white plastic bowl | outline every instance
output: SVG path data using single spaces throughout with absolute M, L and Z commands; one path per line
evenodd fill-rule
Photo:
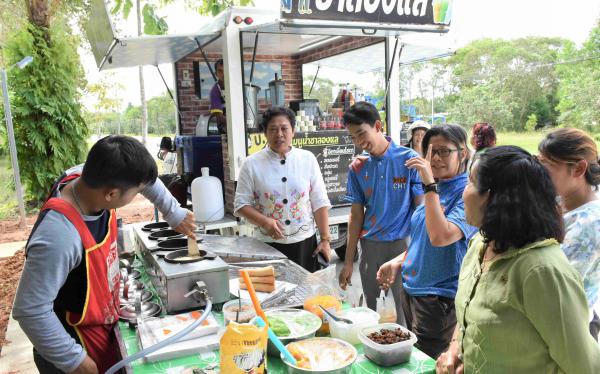
M 336 315 L 353 321 L 354 323 L 349 325 L 343 322 L 338 322 L 330 318 L 328 318 L 330 329 L 330 333 L 331 337 L 340 339 L 355 345 L 360 343 L 358 335 L 360 331 L 367 327 L 378 325 L 380 317 L 378 313 L 366 307 L 358 307 L 344 310 L 340 312 L 336 313 Z
M 380 366 L 392 366 L 409 361 L 411 356 L 413 346 L 417 341 L 416 335 L 399 324 L 391 323 L 385 323 L 363 329 L 358 336 L 363 345 L 365 356 Z M 378 332 L 382 329 L 396 329 L 400 328 L 404 331 L 410 333 L 411 338 L 408 340 L 392 344 L 385 345 L 376 343 L 369 338 L 368 335 L 374 332 Z

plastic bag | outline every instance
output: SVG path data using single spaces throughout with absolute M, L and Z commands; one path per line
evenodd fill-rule
M 267 327 L 262 328 L 249 324 L 239 324 L 235 322 L 231 322 L 227 327 L 220 341 L 220 367 L 221 373 L 236 374 L 243 374 L 251 372 L 258 374 L 262 374 L 266 372 L 267 348 L 267 342 L 268 338 Z
M 363 306 L 364 302 L 364 296 L 363 292 L 362 287 L 358 286 L 351 286 L 351 285 L 346 288 L 345 294 L 345 298 L 346 302 L 350 304 L 352 308 L 356 307 L 360 307 Z
M 380 294 L 376 301 L 376 311 L 380 316 L 380 323 L 396 323 L 397 317 L 396 308 L 394 300 L 392 293 L 388 290 L 390 292 L 389 296 L 385 296 L 387 291 L 381 290 Z

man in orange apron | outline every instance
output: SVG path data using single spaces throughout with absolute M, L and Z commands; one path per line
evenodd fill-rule
M 193 214 L 180 206 L 157 177 L 156 163 L 142 144 L 133 138 L 124 136 L 109 136 L 98 141 L 91 149 L 84 166 L 67 171 L 52 188 L 50 195 L 41 210 L 26 247 L 26 260 L 13 308 L 13 315 L 34 345 L 34 360 L 40 373 L 103 373 L 121 359 L 114 332 L 119 315 L 119 272 L 117 246 L 117 230 L 115 209 L 127 205 L 139 192 L 154 203 L 168 223 L 178 231 L 193 237 L 195 228 Z

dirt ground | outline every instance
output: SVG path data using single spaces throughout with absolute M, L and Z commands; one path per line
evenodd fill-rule
M 0 258 L 0 351 L 5 342 L 5 334 L 11 310 L 14 297 L 24 262 L 24 250 L 19 250 L 13 257 Z M 151 203 L 139 194 L 130 204 L 118 210 L 118 216 L 123 219 L 124 224 L 154 220 L 154 209 Z M 27 228 L 20 229 L 18 220 L 8 220 L 0 221 L 0 243 L 6 243 L 27 240 L 37 216 L 27 217 Z

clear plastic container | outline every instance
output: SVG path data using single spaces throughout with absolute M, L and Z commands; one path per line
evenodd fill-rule
M 387 367 L 410 361 L 413 345 L 417 342 L 417 338 L 415 334 L 408 330 L 403 326 L 393 323 L 385 323 L 366 328 L 359 332 L 358 336 L 363 345 L 364 351 L 364 355 L 369 359 L 378 365 Z M 387 345 L 376 343 L 369 338 L 368 337 L 369 334 L 385 329 L 396 329 L 399 328 L 403 330 L 401 331 L 409 332 L 411 337 L 409 340 Z
M 331 337 L 340 339 L 355 345 L 360 343 L 358 336 L 359 332 L 368 327 L 378 325 L 380 316 L 377 312 L 365 307 L 357 307 L 344 310 L 335 314 L 337 316 L 348 319 L 354 322 L 353 324 L 347 324 L 343 322 L 338 322 L 328 317 Z
M 254 307 L 251 301 L 242 299 L 235 299 L 229 301 L 223 305 L 223 312 L 224 322 L 226 326 L 229 322 L 233 321 L 240 323 L 249 323 L 256 315 Z M 241 303 L 241 311 L 240 308 L 240 301 Z M 237 321 L 236 320 L 236 314 L 237 316 Z

